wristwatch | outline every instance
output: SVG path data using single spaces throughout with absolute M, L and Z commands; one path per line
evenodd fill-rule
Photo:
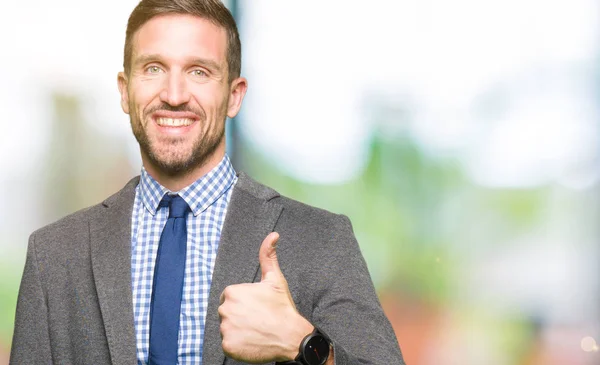
M 277 362 L 276 365 L 321 365 L 325 364 L 330 354 L 330 349 L 331 343 L 330 339 L 317 328 L 315 326 L 314 330 L 303 339 L 299 347 L 299 353 L 294 361 L 281 362 Z

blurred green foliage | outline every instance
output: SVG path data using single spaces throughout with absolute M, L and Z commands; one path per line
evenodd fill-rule
M 5 253 L 0 259 L 0 354 L 4 348 L 8 351 L 12 338 L 15 312 L 19 286 L 21 277 L 23 271 L 24 259 L 19 259 L 24 255 L 11 252 Z

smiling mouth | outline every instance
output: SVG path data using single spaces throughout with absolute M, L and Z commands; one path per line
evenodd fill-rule
M 189 118 L 164 118 L 160 117 L 162 118 L 156 118 L 155 121 L 159 126 L 170 127 L 181 127 L 188 126 L 194 123 L 194 120 Z

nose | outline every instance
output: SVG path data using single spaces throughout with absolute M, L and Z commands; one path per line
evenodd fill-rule
M 186 81 L 185 77 L 179 74 L 171 71 L 165 79 L 165 85 L 163 89 L 160 94 L 160 98 L 163 102 L 167 103 L 172 106 L 178 106 L 184 104 L 188 102 L 190 98 L 190 93 L 187 87 Z

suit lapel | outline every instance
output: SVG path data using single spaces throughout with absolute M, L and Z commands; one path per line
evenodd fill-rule
M 136 364 L 136 345 L 132 301 L 131 278 L 131 217 L 136 185 L 139 183 L 137 178 L 130 181 L 122 190 L 105 201 L 103 205 L 105 209 L 90 221 L 91 256 L 93 273 L 111 358 L 112 364 Z
M 203 365 L 223 364 L 225 357 L 221 346 L 220 321 L 217 310 L 219 305 L 220 295 L 226 286 L 239 283 L 252 282 L 256 276 L 259 269 L 258 256 L 259 247 L 263 240 L 273 229 L 282 210 L 282 206 L 267 200 L 278 195 L 273 191 L 266 188 L 258 191 L 261 187 L 242 174 L 235 185 L 229 205 L 221 236 L 211 284 L 204 335 L 203 356 Z

